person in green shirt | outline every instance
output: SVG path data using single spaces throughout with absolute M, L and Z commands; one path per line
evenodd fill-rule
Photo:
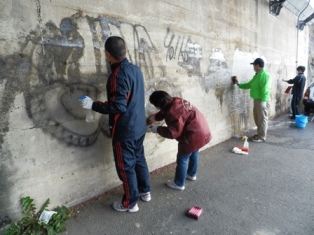
M 266 137 L 268 124 L 268 111 L 270 95 L 271 89 L 270 76 L 264 69 L 264 62 L 261 58 L 257 58 L 251 63 L 256 73 L 250 81 L 246 83 L 239 83 L 236 76 L 232 76 L 232 80 L 233 84 L 237 84 L 240 89 L 250 89 L 250 97 L 254 100 L 253 113 L 254 120 L 257 127 L 257 134 L 250 138 L 250 140 L 258 143 L 262 143 L 266 141 Z

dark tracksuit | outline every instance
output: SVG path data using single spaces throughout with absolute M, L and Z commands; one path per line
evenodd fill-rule
M 294 79 L 291 79 L 287 81 L 287 83 L 292 84 L 293 84 L 292 93 L 293 96 L 291 102 L 292 116 L 295 117 L 295 115 L 299 115 L 299 105 L 303 95 L 306 79 L 303 73 L 299 73 Z
M 139 68 L 125 59 L 120 62 L 111 65 L 112 72 L 108 79 L 106 87 L 108 101 L 104 102 L 97 101 L 93 103 L 92 110 L 96 111 L 103 114 L 109 114 L 109 124 L 112 137 L 112 143 L 116 168 L 119 179 L 123 182 L 124 192 L 122 203 L 125 208 L 132 208 L 136 203 L 139 198 L 139 194 L 150 192 L 149 172 L 144 154 L 144 150 L 143 143 L 146 131 L 145 99 L 144 92 L 144 82 L 143 75 Z

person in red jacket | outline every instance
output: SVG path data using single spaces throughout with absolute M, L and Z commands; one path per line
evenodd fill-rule
M 160 110 L 158 113 L 152 115 L 148 118 L 149 128 L 151 132 L 156 133 L 165 138 L 172 139 L 176 139 L 178 142 L 177 165 L 174 180 L 167 183 L 167 186 L 174 189 L 181 190 L 185 190 L 185 179 L 196 180 L 196 176 L 198 165 L 199 149 L 208 143 L 212 138 L 207 121 L 203 114 L 194 106 L 189 102 L 181 98 L 175 97 L 171 97 L 166 91 L 159 90 L 152 93 L 149 98 L 150 103 Z M 167 126 L 159 126 L 153 123 L 156 121 L 161 121 L 164 120 Z

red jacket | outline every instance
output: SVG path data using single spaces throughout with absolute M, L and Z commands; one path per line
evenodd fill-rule
M 157 113 L 155 117 L 156 121 L 160 121 L 164 119 L 167 125 L 168 126 L 160 126 L 157 130 L 158 134 L 165 138 L 171 139 L 175 139 L 179 142 L 178 145 L 178 155 L 184 155 L 193 152 L 207 144 L 211 139 L 211 133 L 208 126 L 207 122 L 204 116 L 197 108 L 192 105 L 187 101 L 177 97 L 175 97 L 167 104 Z

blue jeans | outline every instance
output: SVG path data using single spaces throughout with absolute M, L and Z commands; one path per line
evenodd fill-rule
M 191 153 L 189 153 L 185 155 L 180 155 L 182 156 L 177 155 L 177 163 L 175 177 L 174 181 L 177 186 L 181 187 L 185 185 L 186 176 L 187 174 L 192 177 L 196 176 L 197 168 L 198 166 L 199 150 L 198 148 L 197 150 Z

